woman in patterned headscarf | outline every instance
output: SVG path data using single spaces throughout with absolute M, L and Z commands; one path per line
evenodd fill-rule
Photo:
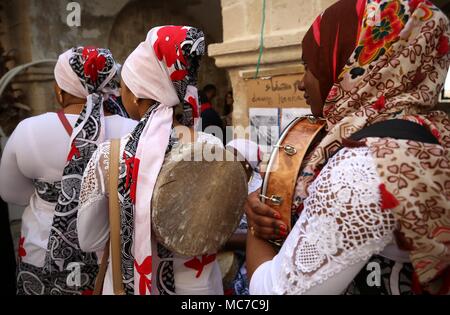
M 82 253 L 79 249 L 76 232 L 76 213 L 82 173 L 98 143 L 110 138 L 121 136 L 131 131 L 137 125 L 133 120 L 122 117 L 124 110 L 114 99 L 119 94 L 117 71 L 117 66 L 109 50 L 86 47 L 75 47 L 61 54 L 55 67 L 56 93 L 58 102 L 62 108 L 58 113 L 47 113 L 24 120 L 19 124 L 7 143 L 0 167 L 0 194 L 7 202 L 27 206 L 22 218 L 22 228 L 19 246 L 19 262 L 17 278 L 18 294 L 89 294 L 97 267 L 96 257 Z M 80 284 L 75 278 L 71 287 L 66 268 L 73 262 L 82 262 L 86 264 L 82 271 Z
M 199 257 L 181 257 L 169 251 L 156 241 L 151 231 L 151 202 L 154 186 L 165 156 L 176 142 L 187 140 L 178 138 L 176 132 L 177 126 L 193 128 L 194 118 L 199 112 L 196 88 L 197 76 L 200 59 L 205 50 L 204 33 L 196 28 L 185 26 L 160 26 L 150 30 L 145 41 L 141 43 L 129 56 L 123 66 L 122 75 L 123 84 L 122 97 L 125 106 L 130 116 L 141 121 L 131 135 L 121 139 L 120 154 L 120 168 L 118 194 L 121 214 L 121 238 L 122 284 L 126 294 L 146 295 L 155 294 L 223 294 L 220 270 L 213 254 Z M 82 190 L 82 205 L 79 213 L 78 222 L 80 246 L 87 251 L 102 251 L 109 236 L 109 226 L 107 205 L 104 178 L 108 177 L 108 154 L 111 144 L 107 142 L 98 149 L 85 173 Z M 112 267 L 109 263 L 103 288 L 103 294 L 121 293 L 113 291 L 112 274 Z M 221 145 L 221 141 L 217 138 L 203 133 L 197 133 L 195 141 Z
M 248 267 L 252 275 L 250 293 L 319 294 L 360 293 L 393 294 L 430 293 L 447 294 L 450 286 L 450 206 L 450 122 L 447 114 L 433 110 L 443 86 L 449 64 L 449 22 L 446 16 L 428 0 L 384 0 L 378 1 L 356 0 L 341 0 L 320 15 L 305 36 L 302 44 L 306 73 L 301 86 L 314 114 L 327 120 L 327 133 L 305 161 L 298 178 L 293 211 L 300 216 L 278 254 L 262 239 L 279 238 L 274 232 L 274 226 L 286 237 L 287 231 L 274 210 L 253 198 L 248 209 L 249 224 L 253 227 L 254 235 L 249 235 L 248 248 Z

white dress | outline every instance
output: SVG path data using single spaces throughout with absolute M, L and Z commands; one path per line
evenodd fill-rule
M 361 148 L 344 148 L 332 157 L 309 188 L 309 196 L 304 202 L 304 209 L 280 251 L 273 259 L 262 264 L 254 273 L 250 283 L 250 293 L 257 295 L 282 294 L 340 294 L 344 291 L 373 255 L 377 254 L 399 263 L 409 263 L 408 253 L 400 250 L 393 242 L 393 233 L 395 226 L 395 221 L 388 210 L 381 211 L 379 189 L 380 181 L 374 161 L 367 147 Z M 395 295 L 395 289 L 390 291 Z
M 77 221 L 79 243 L 82 250 L 86 252 L 96 252 L 98 257 L 102 257 L 102 252 L 109 237 L 108 187 L 109 158 L 110 142 L 101 144 L 90 160 L 84 174 L 80 196 L 80 206 Z M 222 275 L 218 264 L 216 260 L 203 266 L 201 273 L 194 269 L 186 267 L 185 263 L 197 258 L 201 261 L 203 257 L 185 257 L 174 254 L 172 259 L 176 294 L 183 295 L 223 295 Z M 152 294 L 159 294 L 156 283 L 157 269 L 167 258 L 161 260 L 157 254 L 157 241 L 152 237 L 153 268 L 152 273 Z M 111 264 L 109 262 L 103 288 L 103 295 L 113 295 Z M 197 142 L 214 144 L 223 147 L 221 140 L 206 133 L 198 132 Z M 121 139 L 121 153 L 128 140 L 128 136 Z
M 4 150 L 0 166 L 0 195 L 6 202 L 23 206 L 27 206 L 22 217 L 21 236 L 19 254 L 22 262 L 38 267 L 43 267 L 54 210 L 56 203 L 47 201 L 42 198 L 39 192 L 42 183 L 57 183 L 61 181 L 63 170 L 68 156 L 70 138 L 59 119 L 56 113 L 46 113 L 41 115 L 25 119 L 18 125 L 9 139 Z M 105 134 L 107 139 L 119 138 L 132 131 L 138 122 L 116 115 L 105 117 Z M 71 125 L 75 125 L 79 115 L 66 114 L 66 116 Z

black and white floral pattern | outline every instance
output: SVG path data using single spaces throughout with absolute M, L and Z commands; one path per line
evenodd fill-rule
M 75 47 L 69 62 L 72 69 L 77 75 L 80 81 L 89 94 L 88 101 L 84 107 L 76 123 L 74 130 L 78 134 L 72 134 L 72 145 L 66 165 L 64 169 L 48 243 L 48 247 L 44 266 L 42 272 L 48 280 L 44 284 L 51 286 L 45 288 L 45 292 L 51 294 L 80 294 L 91 291 L 93 287 L 98 268 L 96 255 L 92 253 L 85 253 L 81 251 L 78 243 L 77 228 L 76 223 L 82 174 L 98 144 L 104 140 L 101 136 L 102 120 L 102 107 L 111 94 L 118 95 L 118 81 L 116 64 L 109 50 L 93 48 Z M 86 62 L 90 62 L 87 52 L 94 52 L 94 58 L 100 57 L 105 61 L 102 69 L 97 69 L 95 76 L 89 74 L 84 66 Z M 80 281 L 72 286 L 68 280 L 73 271 L 70 264 L 78 264 L 80 273 Z M 107 102 L 107 110 L 114 114 L 122 114 L 123 110 L 119 103 Z

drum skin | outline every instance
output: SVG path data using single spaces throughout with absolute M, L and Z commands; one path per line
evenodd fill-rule
M 245 201 L 247 197 L 247 189 L 246 174 L 240 162 L 235 161 L 232 153 L 217 146 L 196 143 L 180 145 L 172 150 L 166 157 L 156 183 L 152 200 L 152 229 L 158 241 L 169 250 L 183 256 L 197 256 L 215 253 L 222 247 L 235 231 L 243 214 Z M 219 158 L 201 159 L 201 152 L 208 152 Z

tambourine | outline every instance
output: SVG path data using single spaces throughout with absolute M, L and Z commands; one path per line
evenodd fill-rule
M 325 126 L 325 121 L 311 116 L 304 116 L 295 119 L 288 125 L 282 133 L 272 152 L 267 165 L 260 195 L 261 201 L 265 203 L 280 213 L 282 220 L 290 231 L 292 227 L 292 205 L 294 192 L 299 171 L 306 154 L 311 145 Z

